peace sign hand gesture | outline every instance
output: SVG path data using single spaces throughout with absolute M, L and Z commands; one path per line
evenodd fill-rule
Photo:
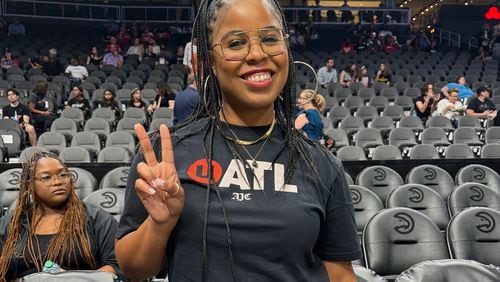
M 169 131 L 166 125 L 160 125 L 161 149 L 162 162 L 158 162 L 150 140 L 143 126 L 138 123 L 135 127 L 135 131 L 138 137 L 145 162 L 140 162 L 137 166 L 138 178 L 135 183 L 135 188 L 139 198 L 147 211 L 154 222 L 161 225 L 167 223 L 172 219 L 177 220 L 181 213 L 184 205 L 184 191 L 180 184 L 175 166 L 173 148 Z

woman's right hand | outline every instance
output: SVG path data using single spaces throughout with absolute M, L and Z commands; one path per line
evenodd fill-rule
M 184 191 L 180 183 L 175 166 L 173 148 L 169 131 L 166 125 L 161 125 L 159 130 L 161 138 L 161 151 L 162 161 L 158 162 L 149 137 L 142 125 L 138 124 L 134 127 L 137 135 L 145 162 L 140 162 L 137 166 L 138 178 L 135 183 L 135 188 L 139 198 L 153 221 L 161 226 L 173 219 L 177 219 L 182 212 L 184 204 Z

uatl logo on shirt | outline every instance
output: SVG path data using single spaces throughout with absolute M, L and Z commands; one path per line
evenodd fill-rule
M 218 188 L 238 187 L 242 192 L 261 191 L 271 188 L 266 186 L 264 179 L 265 175 L 273 175 L 273 189 L 278 192 L 284 192 L 297 193 L 297 185 L 285 184 L 285 167 L 283 164 L 261 161 L 257 161 L 257 168 L 253 168 L 253 175 L 251 172 L 250 165 L 244 166 L 242 161 L 232 159 L 224 173 L 221 166 L 217 161 L 212 161 L 212 181 L 218 184 Z M 207 184 L 209 180 L 208 173 L 209 168 L 207 159 L 201 159 L 194 162 L 188 169 L 187 173 L 190 178 L 199 183 L 203 184 Z M 239 198 L 249 200 L 250 196 L 244 196 Z M 247 160 L 248 164 L 252 161 Z

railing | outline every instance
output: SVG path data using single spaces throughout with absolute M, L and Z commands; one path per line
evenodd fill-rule
M 443 42 L 447 42 L 449 47 L 455 46 L 459 48 L 461 47 L 461 35 L 458 33 L 443 29 L 436 29 L 436 32 L 432 33 L 432 38 L 436 39 L 442 44 Z
M 410 25 L 411 13 L 410 9 L 389 9 L 367 8 L 358 8 L 350 7 L 346 8 L 338 7 L 284 7 L 283 10 L 289 23 L 294 23 L 299 21 L 304 23 L 310 20 L 317 25 L 344 25 L 349 23 L 349 21 L 343 21 L 343 12 L 352 12 L 352 20 L 354 23 L 369 24 L 373 23 L 373 16 L 377 16 L 376 24 L 379 25 L 383 24 L 392 25 Z M 386 20 L 389 15 L 391 20 Z
M 1 0 L 0 10 L 4 16 L 14 16 L 53 19 L 61 19 L 87 21 L 107 21 L 111 19 L 128 22 L 135 21 L 157 22 L 168 23 L 192 23 L 193 17 L 193 10 L 191 6 L 124 6 L 91 4 L 85 4 L 65 2 L 44 1 L 32 0 Z

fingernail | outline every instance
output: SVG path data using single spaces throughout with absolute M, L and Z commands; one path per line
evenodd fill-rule
M 156 192 L 156 190 L 152 188 L 149 188 L 147 192 L 151 195 L 154 195 Z
M 164 187 L 165 183 L 165 181 L 161 179 L 155 179 L 152 181 L 153 187 L 157 188 L 161 188 Z

